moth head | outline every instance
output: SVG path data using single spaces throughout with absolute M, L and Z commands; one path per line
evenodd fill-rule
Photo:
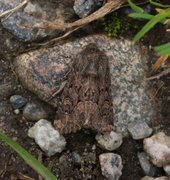
M 101 76 L 106 73 L 107 65 L 107 56 L 101 51 L 98 48 L 95 44 L 90 44 L 85 47 L 85 48 L 81 53 L 81 57 L 79 63 L 79 70 L 82 76 L 90 76 L 95 78 L 99 78 Z

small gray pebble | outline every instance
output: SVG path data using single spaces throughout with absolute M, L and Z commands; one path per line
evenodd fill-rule
M 96 150 L 96 146 L 95 143 L 92 147 L 92 150 L 95 151 Z
M 122 168 L 123 168 L 121 156 L 117 154 L 111 153 L 104 153 L 100 155 L 99 158 L 101 169 L 103 176 L 104 176 L 109 180 L 118 180 L 122 174 Z
M 40 105 L 32 103 L 28 103 L 25 107 L 23 111 L 23 116 L 27 119 L 31 121 L 38 121 L 38 120 L 47 118 L 48 114 L 47 113 Z
M 149 160 L 149 158 L 145 152 L 140 152 L 142 153 L 138 153 L 137 155 L 141 166 L 145 174 L 145 175 L 150 176 L 156 176 L 157 171 L 158 173 L 158 168 L 152 164 Z
M 73 152 L 72 153 L 72 160 L 75 165 L 80 165 L 81 163 L 81 158 L 79 154 L 77 154 L 79 153 L 75 151 Z
M 115 150 L 115 149 L 119 148 L 123 141 L 122 139 L 122 135 L 121 133 L 117 133 L 113 131 L 110 131 L 112 132 L 101 134 L 97 134 L 95 138 L 100 146 L 104 149 L 111 151 Z
M 19 95 L 14 95 L 10 97 L 10 102 L 12 106 L 14 109 L 18 109 L 24 107 L 26 105 L 27 101 L 27 99 Z
M 138 122 L 133 122 L 128 125 L 128 129 L 133 139 L 137 140 L 139 139 L 143 139 L 150 136 L 151 135 L 153 130 L 148 126 L 146 122 L 140 121 L 136 121 Z

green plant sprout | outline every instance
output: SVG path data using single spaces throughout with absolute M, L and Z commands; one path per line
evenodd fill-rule
M 130 6 L 134 11 L 134 13 L 129 14 L 129 17 L 135 18 L 140 19 L 138 18 L 143 19 L 148 20 L 148 21 L 139 32 L 135 35 L 134 40 L 133 38 L 134 43 L 138 42 L 145 34 L 157 24 L 160 23 L 162 23 L 168 27 L 170 24 L 170 5 L 164 5 L 160 3 L 156 2 L 152 0 L 149 0 L 150 4 L 162 9 L 161 10 L 158 14 L 155 15 L 144 13 L 144 10 L 140 7 L 135 4 L 130 0 L 128 0 L 128 2 Z M 157 46 L 154 49 L 161 55 L 166 55 L 170 54 L 170 44 L 169 42 L 163 45 Z
M 57 177 L 55 176 L 42 164 L 34 157 L 28 152 L 18 144 L 10 138 L 3 133 L 0 132 L 0 140 L 4 141 L 7 144 L 15 151 L 19 154 L 19 156 L 23 158 L 27 164 L 31 167 L 38 173 L 46 180 L 57 180 Z

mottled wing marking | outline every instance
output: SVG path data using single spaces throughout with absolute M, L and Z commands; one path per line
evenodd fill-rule
M 55 128 L 59 130 L 61 134 L 66 134 L 78 131 L 82 128 L 89 128 L 98 132 L 105 132 L 113 130 L 113 111 L 111 94 L 110 83 L 110 79 L 108 63 L 108 58 L 103 52 L 99 50 L 95 44 L 88 44 L 77 56 L 74 61 L 70 72 L 68 76 L 67 82 L 62 92 L 58 110 L 57 111 L 57 120 L 54 121 Z

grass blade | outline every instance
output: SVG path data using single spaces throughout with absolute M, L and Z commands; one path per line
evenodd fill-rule
M 149 0 L 149 2 L 153 5 L 158 7 L 169 8 L 170 6 L 170 5 L 164 5 L 160 3 L 156 2 L 152 1 L 154 0 Z
M 149 20 L 153 18 L 154 16 L 155 15 L 141 13 L 132 13 L 128 15 L 130 17 L 140 19 L 144 19 Z
M 170 42 L 159 46 L 156 46 L 154 49 L 161 55 L 165 55 L 170 54 Z
M 154 16 L 141 30 L 141 32 L 140 30 L 134 38 L 133 41 L 135 42 L 139 41 L 139 39 L 145 35 L 152 27 L 153 29 L 153 26 L 162 21 L 167 17 L 170 16 L 170 8 L 169 8 L 164 11 Z
M 34 157 L 18 144 L 10 138 L 4 134 L 0 132 L 0 140 L 4 141 L 7 144 L 23 158 L 29 166 L 30 166 L 43 177 L 44 177 L 45 180 L 57 180 L 57 177 L 55 176 L 44 166 Z
M 128 0 L 128 2 L 130 6 L 135 12 L 142 13 L 144 12 L 144 10 L 135 4 L 130 0 Z

